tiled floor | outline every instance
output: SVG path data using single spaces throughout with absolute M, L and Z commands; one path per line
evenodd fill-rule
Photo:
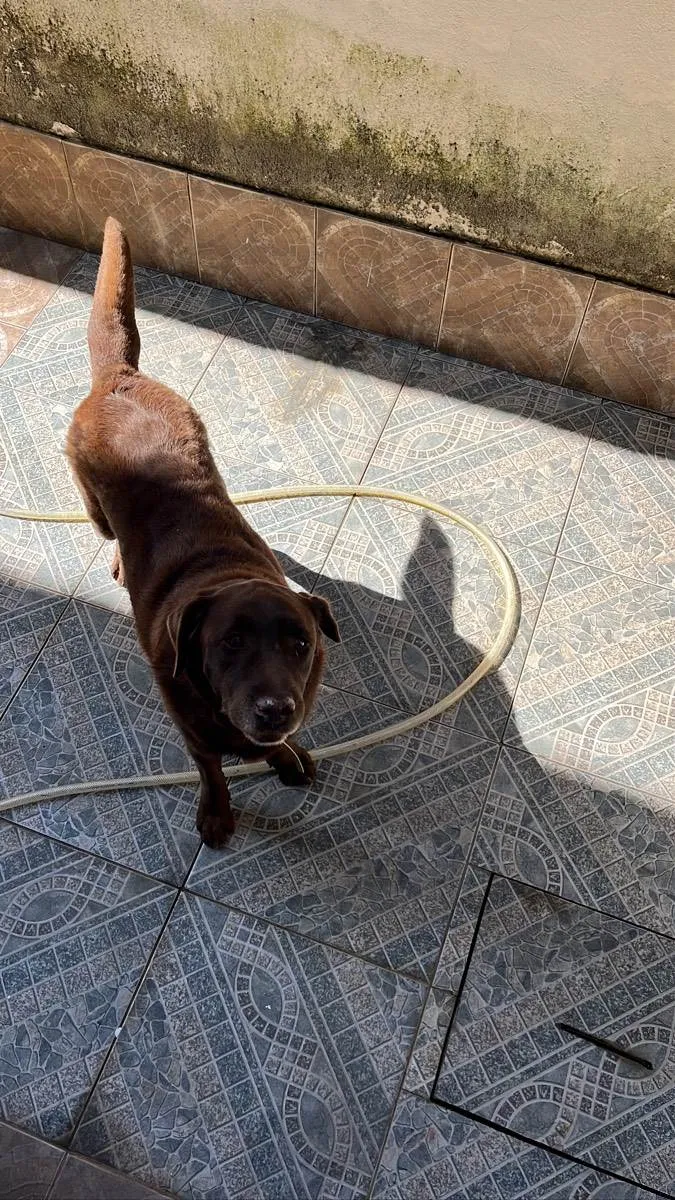
M 144 366 L 191 398 L 206 422 L 232 490 L 314 481 L 364 481 L 426 494 L 489 524 L 505 545 L 520 580 L 522 615 L 515 646 L 503 667 L 443 719 L 367 751 L 324 763 L 310 792 L 295 792 L 265 778 L 237 784 L 238 830 L 225 852 L 199 848 L 193 790 L 179 788 L 68 799 L 6 814 L 0 824 L 0 1171 L 5 1195 L 26 1200 L 146 1200 L 163 1193 L 196 1200 L 637 1200 L 675 1193 L 675 424 L 662 417 L 254 303 L 158 273 L 137 272 Z M 332 599 L 342 630 L 306 740 L 320 745 L 385 725 L 436 700 L 470 672 L 497 627 L 501 599 L 490 568 L 467 534 L 389 502 L 321 500 L 262 506 L 249 515 L 282 555 L 289 578 Z M 181 768 L 188 763 L 136 644 L 126 597 L 108 578 L 109 552 L 88 528 L 21 525 L 0 520 L 0 793 L 4 796 L 74 780 Z M 79 507 L 60 449 L 72 406 L 87 390 L 86 324 L 96 260 L 28 238 L 4 234 L 0 267 L 0 506 Z

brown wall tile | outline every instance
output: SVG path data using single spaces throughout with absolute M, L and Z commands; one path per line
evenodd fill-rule
M 70 267 L 80 254 L 79 250 L 65 245 L 0 227 L 0 320 L 24 328 L 28 327 L 37 313 L 42 309 Z
M 0 363 L 2 363 L 8 356 L 21 337 L 24 331 L 23 329 L 0 322 Z
M 314 309 L 315 213 L 313 207 L 272 196 L 267 196 L 201 178 L 190 177 L 190 186 L 201 280 L 207 284 L 311 314 Z
M 78 215 L 61 142 L 57 139 L 15 126 L 0 122 L 0 225 L 8 225 L 14 229 L 77 244 L 82 240 Z
M 565 384 L 602 396 L 675 414 L 675 300 L 613 284 L 597 282 L 565 379 Z
M 439 350 L 560 384 L 593 286 L 592 279 L 559 269 L 527 261 L 509 255 L 456 244 L 453 254 L 439 341 Z
M 135 263 L 194 278 L 198 275 L 186 173 L 68 143 L 65 148 L 76 198 L 79 205 L 86 247 L 95 250 L 100 249 L 105 219 L 111 214 L 121 222 L 127 234 Z
M 317 234 L 317 314 L 349 325 L 434 346 L 436 342 L 451 246 L 450 242 L 427 235 L 409 232 L 383 224 L 319 210 Z

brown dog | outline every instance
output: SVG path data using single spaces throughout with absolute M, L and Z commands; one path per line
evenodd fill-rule
M 202 777 L 197 826 L 207 846 L 220 846 L 235 827 L 221 761 L 223 753 L 267 761 L 285 785 L 306 785 L 315 777 L 309 753 L 288 740 L 308 715 L 317 692 L 323 661 L 321 631 L 337 642 L 340 637 L 328 603 L 320 597 L 292 592 L 273 553 L 233 506 L 215 465 L 202 421 L 184 398 L 138 372 L 140 342 L 134 314 L 133 272 L 127 239 L 118 223 L 108 218 L 88 334 L 93 380 L 92 391 L 75 412 L 66 441 L 68 458 L 92 523 L 105 538 L 118 540 L 113 574 L 128 587 L 140 643 L 149 659 L 168 710 L 182 734 Z

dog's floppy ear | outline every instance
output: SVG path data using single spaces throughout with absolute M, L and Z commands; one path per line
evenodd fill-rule
M 175 610 L 166 617 L 166 629 L 174 652 L 173 677 L 175 678 L 187 668 L 194 651 L 195 639 L 205 612 L 207 601 L 201 598 L 188 604 L 183 608 Z
M 305 594 L 305 598 L 317 622 L 319 629 L 328 637 L 335 642 L 341 642 L 340 634 L 329 602 L 321 596 L 315 595 Z

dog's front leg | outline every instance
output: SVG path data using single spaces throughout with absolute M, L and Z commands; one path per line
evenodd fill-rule
M 294 742 L 287 741 L 281 745 L 275 748 L 273 753 L 266 757 L 267 763 L 277 774 L 282 784 L 292 787 L 302 787 L 309 786 L 316 777 L 316 766 L 308 751 Z
M 221 755 L 206 755 L 192 751 L 201 780 L 201 787 L 196 822 L 197 828 L 205 844 L 212 849 L 221 848 L 235 829 L 235 822 L 230 803 L 230 794 L 222 769 Z

